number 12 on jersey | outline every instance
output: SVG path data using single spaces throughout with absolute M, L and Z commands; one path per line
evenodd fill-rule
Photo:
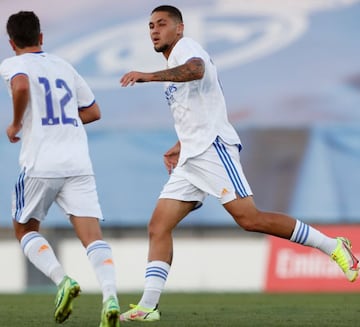
M 42 118 L 42 125 L 51 125 L 66 124 L 70 124 L 77 127 L 78 123 L 76 118 L 67 117 L 65 112 L 65 108 L 66 104 L 70 101 L 72 97 L 72 93 L 70 89 L 67 85 L 65 81 L 61 79 L 56 79 L 55 84 L 57 88 L 62 89 L 66 91 L 65 95 L 60 99 L 61 117 L 57 117 L 55 116 L 51 89 L 49 80 L 43 76 L 38 78 L 39 83 L 43 85 L 45 90 L 46 115 L 47 116 Z

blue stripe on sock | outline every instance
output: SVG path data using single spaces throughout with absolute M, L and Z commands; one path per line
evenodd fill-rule
M 92 252 L 99 249 L 106 249 L 111 250 L 110 246 L 104 241 L 95 241 L 93 245 L 92 243 L 86 250 L 87 250 L 87 255 L 88 255 Z
M 147 270 L 151 270 L 153 269 L 157 270 L 162 271 L 162 272 L 167 274 L 168 273 L 167 270 L 161 267 L 155 266 L 150 266 L 152 267 L 148 267 Z
M 305 243 L 308 237 L 309 231 L 309 226 L 306 224 L 302 222 L 296 234 L 296 236 L 294 240 L 296 243 L 303 244 Z
M 154 267 L 154 266 L 146 269 L 145 278 L 150 277 L 157 277 L 166 280 L 168 275 L 168 272 L 164 269 L 160 267 Z
M 27 233 L 21 240 L 21 247 L 23 251 L 29 242 L 36 238 L 39 238 L 43 236 L 39 233 L 35 232 L 29 232 L 31 233 Z
M 305 225 L 301 222 L 300 221 L 300 225 L 296 234 L 294 241 L 298 243 L 299 243 L 299 237 L 301 236 L 304 226 Z
M 307 240 L 309 233 L 309 229 L 310 229 L 308 225 L 305 224 L 305 229 L 301 243 L 302 244 L 304 244 Z
M 167 278 L 160 275 L 154 274 L 148 274 L 144 277 L 148 278 L 149 277 L 157 277 L 162 279 L 166 281 L 167 279 Z
M 161 268 L 157 267 L 151 267 L 146 270 L 146 275 L 151 274 L 149 273 L 155 274 L 153 273 L 164 276 L 166 278 L 168 274 L 169 273 L 165 270 Z

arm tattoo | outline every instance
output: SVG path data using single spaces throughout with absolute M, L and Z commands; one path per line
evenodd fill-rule
M 200 79 L 204 76 L 205 66 L 204 61 L 200 58 L 192 58 L 182 65 L 169 69 L 153 73 L 154 81 L 158 81 L 186 82 Z

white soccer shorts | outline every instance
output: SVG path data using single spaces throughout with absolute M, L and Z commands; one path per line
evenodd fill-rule
M 201 205 L 207 195 L 212 195 L 219 199 L 221 204 L 225 204 L 235 199 L 237 194 L 241 197 L 251 196 L 252 192 L 244 174 L 240 161 L 240 155 L 239 153 L 240 145 L 229 145 L 225 143 L 218 137 L 215 141 L 205 152 L 198 156 L 187 159 L 183 165 L 175 168 L 160 194 L 159 198 L 163 198 L 174 199 L 182 201 L 196 201 Z
M 18 178 L 12 198 L 12 215 L 13 219 L 20 223 L 26 223 L 30 218 L 34 218 L 40 221 L 44 221 L 49 209 L 55 201 L 67 216 L 73 215 L 79 217 L 93 217 L 103 220 L 101 208 L 98 199 L 95 180 L 94 176 L 90 175 L 59 178 L 40 178 L 30 177 L 26 175 L 25 171 L 22 171 Z

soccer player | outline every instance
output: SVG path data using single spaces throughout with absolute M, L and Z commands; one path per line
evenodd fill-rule
M 173 256 L 172 232 L 179 222 L 200 205 L 208 194 L 215 196 L 240 227 L 247 231 L 264 233 L 316 248 L 328 255 L 339 265 L 349 281 L 355 281 L 358 275 L 358 261 L 351 252 L 351 242 L 343 237 L 331 238 L 310 226 L 285 214 L 259 211 L 255 206 L 251 189 L 244 175 L 240 161 L 239 152 L 242 146 L 235 130 L 228 121 L 224 97 L 219 83 L 216 69 L 207 52 L 194 40 L 183 36 L 184 26 L 181 12 L 173 6 L 164 5 L 156 8 L 152 11 L 149 24 L 151 38 L 156 52 L 162 53 L 167 60 L 167 69 L 150 73 L 131 71 L 122 76 L 120 82 L 123 87 L 130 86 L 140 82 L 165 81 L 165 96 L 173 115 L 178 142 L 164 154 L 164 162 L 170 176 L 162 191 L 149 223 L 149 248 L 148 261 L 145 274 L 145 283 L 143 295 L 137 305 L 131 305 L 131 309 L 120 315 L 120 321 L 156 321 L 160 319 L 158 303 L 168 275 Z
M 100 110 L 88 85 L 69 63 L 55 56 L 42 51 L 43 38 L 38 17 L 32 11 L 21 11 L 10 16 L 7 22 L 7 30 L 10 44 L 16 55 L 3 61 L 0 66 L 0 73 L 9 87 L 13 105 L 13 120 L 7 128 L 7 135 L 12 144 L 23 139 L 19 158 L 20 172 L 13 195 L 12 215 L 15 234 L 25 255 L 37 268 L 54 282 L 58 288 L 56 297 L 54 318 L 57 323 L 62 323 L 71 315 L 74 299 L 80 294 L 80 286 L 75 280 L 66 275 L 48 241 L 39 232 L 41 222 L 44 220 L 51 205 L 56 202 L 68 217 L 78 237 L 85 248 L 89 260 L 100 284 L 103 296 L 103 303 L 100 327 L 118 327 L 120 310 L 118 303 L 116 285 L 116 275 L 111 248 L 102 238 L 99 219 L 103 219 L 98 199 L 94 175 L 88 149 L 87 136 L 83 125 L 100 119 Z

